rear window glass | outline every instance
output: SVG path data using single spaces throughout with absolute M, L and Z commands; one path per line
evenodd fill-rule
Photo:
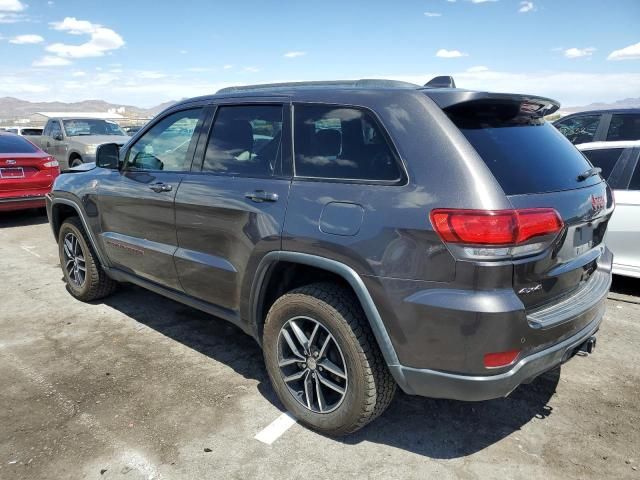
M 29 153 L 34 153 L 38 151 L 36 147 L 32 144 L 26 140 L 21 137 L 12 135 L 0 135 L 0 154 Z
M 602 169 L 601 176 L 607 180 L 625 148 L 610 148 L 608 149 L 585 150 L 583 153 L 595 167 L 598 167 Z
M 519 105 L 508 105 L 504 107 L 473 105 L 447 112 L 451 118 L 485 162 L 507 195 L 550 192 L 573 189 L 595 184 L 602 180 L 597 174 L 579 182 L 577 176 L 591 168 L 584 156 L 553 126 L 541 119 L 519 114 Z

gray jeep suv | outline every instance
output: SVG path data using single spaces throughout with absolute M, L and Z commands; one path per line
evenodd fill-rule
M 611 281 L 612 256 L 602 241 L 614 204 L 610 189 L 588 161 L 543 116 L 557 110 L 558 103 L 543 97 L 480 92 L 386 81 L 368 80 L 240 87 L 177 103 L 159 115 L 121 148 L 114 144 L 99 147 L 96 166 L 59 176 L 46 205 L 69 292 L 82 301 L 92 301 L 112 293 L 118 282 L 130 282 L 234 323 L 260 343 L 271 382 L 284 406 L 306 425 L 328 434 L 347 434 L 363 426 L 386 410 L 398 386 L 407 394 L 475 401 L 507 396 L 516 387 L 565 362 L 580 350 L 592 352 Z

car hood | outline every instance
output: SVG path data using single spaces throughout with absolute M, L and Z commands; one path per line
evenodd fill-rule
M 83 135 L 79 136 L 74 136 L 68 137 L 68 140 L 74 142 L 81 144 L 88 145 L 96 145 L 108 143 L 115 143 L 119 145 L 122 145 L 128 141 L 131 137 L 127 136 L 115 135 Z
M 86 162 L 88 163 L 83 163 L 75 167 L 72 167 L 65 171 L 65 173 L 79 173 L 88 171 L 92 170 L 96 168 L 96 163 L 94 162 Z

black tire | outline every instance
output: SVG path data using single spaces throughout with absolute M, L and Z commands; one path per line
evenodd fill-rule
M 79 166 L 83 164 L 84 163 L 81 157 L 77 156 L 73 157 L 69 160 L 69 167 L 71 168 Z
M 117 282 L 108 277 L 98 260 L 82 224 L 78 217 L 70 217 L 63 222 L 58 235 L 59 255 L 60 261 L 68 291 L 76 298 L 82 301 L 87 302 L 103 298 L 111 294 L 117 288 Z M 77 240 L 77 247 L 81 253 L 84 260 L 85 275 L 82 282 L 75 281 L 66 267 L 68 259 L 65 255 L 65 238 L 73 238 L 67 235 L 73 235 Z
M 263 344 L 266 367 L 275 391 L 286 408 L 303 424 L 322 433 L 336 436 L 349 434 L 361 428 L 379 416 L 390 405 L 396 390 L 396 384 L 387 367 L 360 304 L 352 292 L 338 285 L 327 283 L 317 283 L 295 289 L 276 300 L 268 312 L 264 327 Z M 299 402 L 284 381 L 284 374 L 279 365 L 283 356 L 279 341 L 283 327 L 297 317 L 320 324 L 333 338 L 346 368 L 345 391 L 337 407 L 327 413 L 318 413 Z M 319 359 L 317 365 L 313 360 L 313 379 L 321 375 L 321 363 Z M 295 363 L 292 367 L 311 372 L 307 364 Z M 325 369 L 323 376 L 332 373 Z M 299 395 L 304 402 L 303 391 Z

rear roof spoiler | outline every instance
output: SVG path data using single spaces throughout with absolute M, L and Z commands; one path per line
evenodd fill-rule
M 485 102 L 490 103 L 517 103 L 521 104 L 521 110 L 525 110 L 530 111 L 532 115 L 546 116 L 556 111 L 561 107 L 558 101 L 548 98 L 539 96 L 519 94 L 493 93 L 450 88 L 441 89 L 423 88 L 421 90 L 428 96 L 441 108 L 445 110 L 455 106 L 472 102 L 477 103 Z

